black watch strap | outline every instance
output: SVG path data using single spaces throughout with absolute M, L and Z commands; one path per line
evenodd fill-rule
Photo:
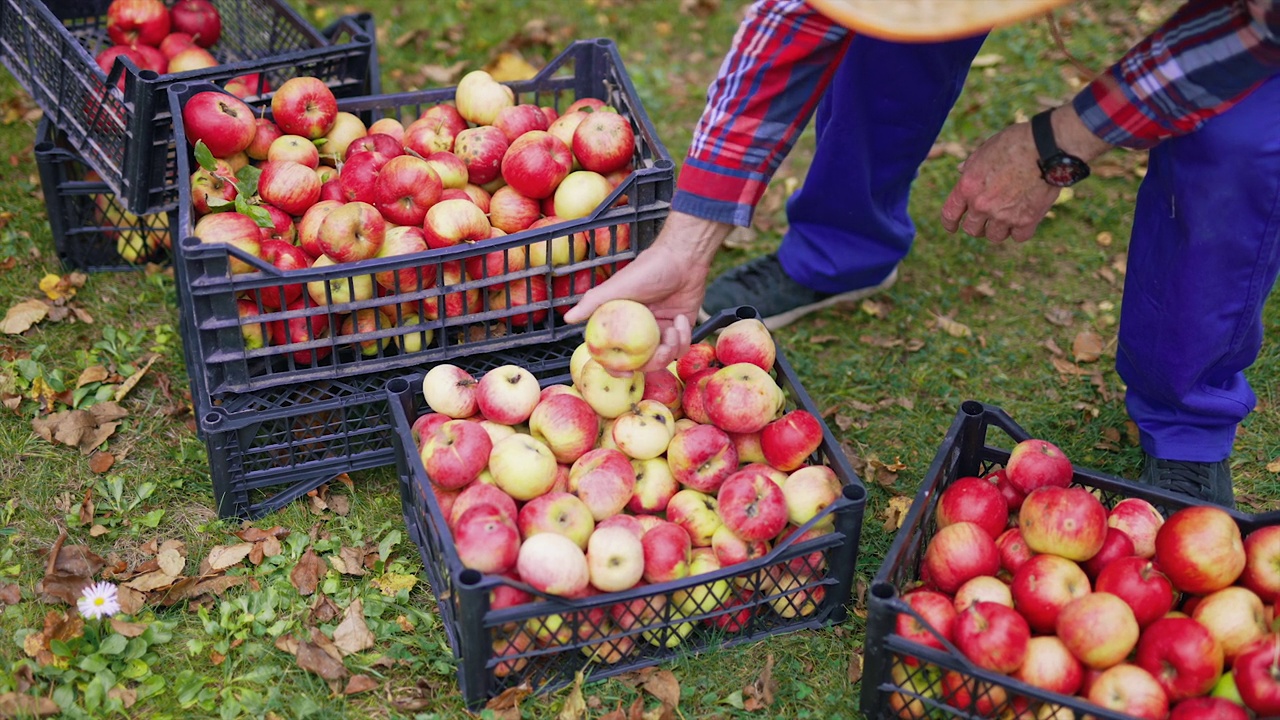
M 1053 131 L 1050 116 L 1051 111 L 1047 110 L 1033 116 L 1030 121 L 1033 138 L 1041 162 L 1047 161 L 1062 152 L 1056 142 Z

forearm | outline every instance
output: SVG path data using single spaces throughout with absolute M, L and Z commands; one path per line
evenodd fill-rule
M 748 226 L 754 209 L 781 161 L 786 157 L 812 115 L 848 46 L 849 32 L 817 12 L 801 0 L 766 0 L 752 5 L 709 91 L 708 99 L 679 177 L 673 209 L 720 223 Z
M 655 245 L 670 248 L 680 256 L 687 259 L 690 265 L 700 267 L 709 267 L 724 238 L 732 231 L 734 225 L 704 218 L 672 209 L 665 221 L 663 228 L 655 240 Z
M 1184 5 L 1175 15 L 1130 51 L 1123 58 L 1076 96 L 1071 106 L 1090 132 L 1109 144 L 1135 148 L 1148 148 L 1167 138 L 1191 132 L 1207 120 L 1229 109 L 1265 80 L 1280 72 L 1280 0 L 1202 0 Z

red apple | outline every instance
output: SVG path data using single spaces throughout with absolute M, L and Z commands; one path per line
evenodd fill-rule
M 1168 578 L 1149 561 L 1137 556 L 1119 559 L 1109 565 L 1097 576 L 1095 591 L 1112 593 L 1126 602 L 1132 611 L 1140 627 L 1144 628 L 1169 613 L 1173 606 L 1175 597 L 1173 587 Z
M 1022 565 L 1015 573 L 1010 588 L 1015 608 L 1028 622 L 1032 629 L 1041 634 L 1053 633 L 1060 611 L 1072 601 L 1091 592 L 1088 576 L 1076 563 L 1055 555 L 1041 554 L 1033 557 Z
M 995 575 L 1000 566 L 999 552 L 992 537 L 978 525 L 966 521 L 940 528 L 927 545 L 924 557 L 924 564 L 937 587 L 944 592 L 953 593 L 969 579 L 982 575 Z
M 944 650 L 943 640 L 950 642 L 954 639 L 954 627 L 958 615 L 949 597 L 941 593 L 927 590 L 914 590 L 903 595 L 901 599 L 924 619 L 925 625 L 908 613 L 899 613 L 896 622 L 896 633 L 906 640 L 940 650 Z M 908 657 L 907 662 L 912 665 L 917 662 L 915 658 Z
M 437 172 L 424 160 L 408 155 L 401 155 L 386 162 L 378 173 L 374 182 L 375 205 L 387 221 L 401 225 L 421 226 L 429 209 L 439 201 L 443 187 Z
M 1257 595 L 1245 587 L 1231 586 L 1203 596 L 1192 613 L 1193 619 L 1206 627 L 1222 647 L 1227 663 L 1232 663 L 1234 659 L 1254 642 L 1266 636 L 1269 630 L 1265 617 L 1264 605 Z
M 1135 647 L 1139 638 L 1140 629 L 1132 610 L 1121 598 L 1107 592 L 1093 592 L 1072 600 L 1060 610 L 1056 623 L 1056 634 L 1079 661 L 1088 668 L 1105 669 L 1123 661 Z
M 970 660 L 980 667 L 997 672 L 1008 674 L 1018 669 L 1024 662 L 1031 633 L 1026 620 L 1013 609 L 993 602 L 978 602 L 959 615 L 954 626 L 954 644 Z
M 453 152 L 465 162 L 468 172 L 468 182 L 477 185 L 483 185 L 499 177 L 503 156 L 507 152 L 509 143 L 502 131 L 495 127 L 486 125 L 465 129 L 455 139 Z
M 142 61 L 140 65 L 140 69 L 145 70 L 150 70 L 160 75 L 167 73 L 168 59 L 160 50 L 155 47 L 147 45 L 138 45 L 133 48 L 141 57 Z
M 170 32 L 160 43 L 158 48 L 166 60 L 171 58 L 178 53 L 190 47 L 196 46 L 194 39 L 190 34 L 182 32 Z
M 511 186 L 504 186 L 496 191 L 490 199 L 489 218 L 491 225 L 508 233 L 515 233 L 526 229 L 540 218 L 540 209 L 537 201 L 522 194 Z
M 202 243 L 224 243 L 248 255 L 255 257 L 260 255 L 261 232 L 256 222 L 244 215 L 234 212 L 224 212 L 206 215 L 199 220 L 193 229 L 194 236 L 200 239 Z M 228 263 L 231 273 L 236 274 L 256 272 L 256 268 L 248 262 L 238 257 L 233 253 L 228 253 Z
M 1040 439 L 1029 439 L 1017 443 L 1012 450 L 1005 469 L 1009 480 L 1016 488 L 1025 494 L 1043 486 L 1067 487 L 1070 483 L 1073 473 L 1072 465 L 1066 456 L 1058 447 L 1047 441 Z
M 994 482 L 1004 498 L 1011 512 L 1015 512 L 1020 508 L 1022 503 L 1025 498 L 1025 493 L 1013 486 L 1009 481 L 1007 476 L 1007 472 L 1004 468 L 1000 468 L 984 477 L 989 481 Z
M 331 350 L 330 342 L 315 343 L 329 337 L 329 315 L 317 309 L 311 304 L 300 298 L 286 306 L 291 315 L 287 320 L 276 320 L 269 324 L 269 333 L 272 345 L 315 344 L 313 346 L 295 350 L 291 354 L 294 361 L 303 365 L 309 365 L 328 356 Z
M 272 98 L 271 107 L 273 119 L 285 134 L 292 134 L 314 139 L 324 136 L 332 126 L 338 113 L 336 99 L 333 93 L 323 81 L 317 78 L 304 76 L 291 78 L 283 83 L 276 91 Z
M 1248 720 L 1247 711 L 1241 706 L 1231 701 L 1222 698 L 1210 697 L 1199 697 L 1185 700 L 1177 704 L 1171 710 L 1167 720 Z
M 343 162 L 350 160 L 353 156 L 363 152 L 377 152 L 390 159 L 405 155 L 402 144 L 391 135 L 380 133 L 372 133 L 353 139 L 344 151 Z
M 161 0 L 113 0 L 106 9 L 106 28 L 108 36 L 115 45 L 143 45 L 158 46 L 171 29 L 171 20 L 169 11 Z
M 492 124 L 502 130 L 509 142 L 513 142 L 517 137 L 532 131 L 545 131 L 549 126 L 550 121 L 538 106 L 529 104 L 520 104 L 504 108 L 499 111 Z
M 351 202 L 334 209 L 324 219 L 319 229 L 318 242 L 324 254 L 336 262 L 341 263 L 365 260 L 376 256 L 385 239 L 386 221 L 373 205 L 361 202 Z
M 1020 566 L 1036 555 L 1026 545 L 1018 528 L 1014 527 L 1006 530 L 996 538 L 996 545 L 1000 554 L 1000 564 L 1001 568 L 1011 574 L 1016 573 Z
M 764 474 L 740 471 L 729 476 L 722 484 L 717 495 L 720 514 L 724 523 L 735 535 L 747 541 L 773 539 L 787 524 L 787 504 L 782 489 Z
M 339 201 L 322 199 L 315 204 L 306 211 L 296 225 L 299 247 L 313 259 L 323 255 L 324 251 L 319 242 L 319 232 L 324 220 L 331 212 L 344 204 Z
M 630 121 L 626 116 L 616 112 L 601 111 L 591 113 L 578 124 L 574 131 L 571 148 L 574 156 L 584 169 L 604 174 L 620 169 L 630 162 L 635 152 L 635 137 Z
M 545 131 L 533 131 L 512 139 L 501 160 L 501 177 L 514 189 L 524 196 L 536 199 L 544 199 L 552 196 L 556 188 L 573 169 L 573 157 L 569 149 L 559 138 Z
M 1149 502 L 1140 498 L 1126 498 L 1121 500 L 1108 512 L 1108 525 L 1123 531 L 1128 535 L 1134 546 L 1134 554 L 1146 558 L 1154 557 L 1154 546 L 1156 534 L 1164 521 L 1164 516 Z
M 644 553 L 644 580 L 648 583 L 657 583 L 680 579 L 688 576 L 691 557 L 692 544 L 688 533 L 679 525 L 664 520 L 659 522 L 653 527 L 646 531 L 642 539 L 642 545 Z
M 1246 707 L 1254 712 L 1260 719 L 1280 716 L 1280 633 L 1273 633 L 1237 657 L 1232 671 L 1239 694 Z
M 220 14 L 214 5 L 208 0 L 177 0 L 170 10 L 172 30 L 190 35 L 195 43 L 201 47 L 208 48 L 215 44 L 219 39 L 222 27 Z
M 823 429 L 820 421 L 810 413 L 802 409 L 797 409 L 766 425 L 760 432 L 760 439 L 763 454 L 768 464 L 780 470 L 789 472 L 797 469 L 804 465 L 821 444 L 823 440 Z
M 189 98 L 183 109 L 183 122 L 188 142 L 193 145 L 202 140 L 215 158 L 224 158 L 245 150 L 252 141 L 256 126 L 253 112 L 244 102 L 230 95 L 215 91 L 204 91 Z
M 721 366 L 716 359 L 715 346 L 709 342 L 702 341 L 697 343 L 693 343 L 677 361 L 676 368 L 676 373 L 682 382 L 688 384 L 691 377 L 708 369 L 715 369 Z
M 1051 553 L 1076 561 L 1084 561 L 1094 556 L 1103 546 L 1107 531 L 1107 510 L 1097 498 L 1086 489 L 1042 485 L 1029 492 L 1018 514 L 1019 528 L 1028 547 L 1039 553 Z
M 217 67 L 219 63 L 216 57 L 207 50 L 194 44 L 183 49 L 168 59 L 166 70 L 168 74 L 173 74 Z
M 1135 665 L 1121 663 L 1102 672 L 1094 681 L 1088 692 L 1088 701 L 1126 716 L 1146 720 L 1161 720 L 1167 716 L 1169 701 L 1158 681 L 1147 671 Z
M 1280 524 L 1262 527 L 1252 532 L 1244 538 L 1243 545 L 1246 557 L 1246 565 L 1240 577 L 1240 582 L 1255 593 L 1265 602 L 1274 604 L 1280 602 Z
M 1112 562 L 1121 558 L 1136 556 L 1134 544 L 1125 532 L 1113 526 L 1108 526 L 1102 547 L 1095 555 L 1082 563 L 1083 568 L 1090 579 L 1096 579 L 1100 571 Z
M 310 267 L 311 263 L 302 249 L 284 240 L 276 239 L 262 240 L 260 247 L 260 254 L 263 259 L 283 271 L 298 270 Z M 259 289 L 256 293 L 264 308 L 271 310 L 278 310 L 291 304 L 302 296 L 303 286 L 297 283 L 269 286 Z
M 1155 541 L 1155 559 L 1158 566 L 1169 578 L 1177 589 L 1189 593 L 1205 595 L 1231 585 L 1241 575 L 1246 564 L 1246 557 L 1239 527 L 1227 512 L 1215 506 L 1203 505 L 1188 507 L 1173 513 L 1159 529 Z
M 1215 685 L 1222 673 L 1224 665 L 1224 655 L 1220 644 L 1204 626 L 1189 618 L 1168 617 L 1156 620 L 1141 634 L 1136 650 L 1135 663 L 1153 675 L 1167 694 L 1170 701 L 1175 703 L 1188 698 L 1207 694 Z
M 205 215 L 213 210 L 210 204 L 211 199 L 216 203 L 228 203 L 236 198 L 237 191 L 234 172 L 226 160 L 218 159 L 212 172 L 201 167 L 192 174 L 191 181 L 192 204 L 198 215 Z
M 1028 642 L 1024 663 L 1011 675 L 1016 679 L 1038 688 L 1066 695 L 1073 695 L 1080 691 L 1083 681 L 1083 667 L 1074 657 L 1058 637 L 1051 635 L 1032 637 Z
M 515 525 L 505 518 L 499 509 L 489 504 L 478 504 L 468 509 L 459 517 L 454 529 L 454 543 L 463 566 L 485 573 L 502 574 L 517 566 L 521 548 L 520 537 Z M 525 573 L 521 571 L 521 578 L 525 577 Z
M 281 135 L 272 142 L 268 149 L 266 160 L 271 161 L 291 161 L 302 164 L 312 169 L 319 167 L 319 151 L 312 141 L 301 136 L 293 135 Z
M 397 269 L 381 271 L 375 274 L 375 282 L 390 293 L 406 293 L 433 287 L 437 279 L 434 264 L 425 262 L 421 265 L 413 264 Z M 375 257 L 379 258 L 400 257 L 425 252 L 428 248 L 423 231 L 417 227 L 403 226 L 387 228 L 383 241 Z
M 1005 500 L 994 483 L 980 477 L 961 477 L 944 489 L 939 497 L 935 516 L 938 528 L 958 522 L 972 522 L 987 531 L 993 539 L 999 537 L 1005 530 L 1008 524 L 1009 510 Z
M 293 216 L 301 216 L 320 199 L 321 183 L 315 170 L 297 161 L 268 161 L 262 164 L 259 179 L 258 192 L 262 199 Z
M 368 151 L 357 154 L 343 164 L 338 180 L 345 202 L 358 201 L 372 205 L 378 202 L 377 181 L 384 166 L 389 162 L 390 158 L 378 152 Z

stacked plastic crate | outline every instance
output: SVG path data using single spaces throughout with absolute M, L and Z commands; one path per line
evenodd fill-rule
M 258 516 L 274 510 L 341 473 L 395 463 L 385 384 L 393 378 L 420 375 L 436 362 L 456 362 L 477 373 L 510 362 L 543 372 L 566 367 L 582 328 L 565 324 L 560 316 L 588 290 L 651 243 L 666 216 L 674 183 L 674 166 L 646 114 L 614 44 L 606 39 L 575 42 L 531 80 L 509 83 L 516 102 L 562 111 L 578 99 L 596 98 L 629 120 L 635 138 L 630 168 L 606 199 L 586 216 L 475 242 L 405 254 L 285 270 L 227 243 L 203 242 L 192 233 L 197 219 L 188 187 L 180 187 L 174 247 L 187 362 L 199 428 L 208 448 L 218 511 L 223 516 Z M 339 99 L 338 110 L 356 115 L 367 124 L 393 117 L 406 127 L 432 107 L 454 101 L 455 87 L 392 95 Z M 169 88 L 170 111 L 178 140 L 178 175 L 185 178 L 198 167 L 182 121 L 182 109 L 191 97 L 217 88 L 208 83 L 189 82 Z M 485 257 L 539 256 L 543 263 L 485 262 Z M 263 297 L 295 298 L 286 305 L 263 302 Z M 569 242 L 586 252 L 558 253 Z M 355 326 L 357 317 L 369 318 L 371 326 Z M 408 328 L 403 325 L 410 316 L 422 321 Z

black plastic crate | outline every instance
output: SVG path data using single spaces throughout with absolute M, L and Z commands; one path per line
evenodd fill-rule
M 563 109 L 576 99 L 592 97 L 606 100 L 631 120 L 637 138 L 633 171 L 593 213 L 584 218 L 519 232 L 489 241 L 386 258 L 286 271 L 224 244 L 203 243 L 191 235 L 195 219 L 188 187 L 181 188 L 176 248 L 181 309 L 191 321 L 186 338 L 200 363 L 189 369 L 193 390 L 208 395 L 250 392 L 297 383 L 356 377 L 466 356 L 581 337 L 582 327 L 563 323 L 559 314 L 581 298 L 584 288 L 558 288 L 578 272 L 593 285 L 599 281 L 598 272 L 612 271 L 652 243 L 667 215 L 674 186 L 674 166 L 644 110 L 612 40 L 577 41 L 531 80 L 509 83 L 518 100 Z M 343 303 L 317 304 L 303 291 L 298 308 L 271 312 L 258 304 L 259 319 L 241 320 L 236 300 L 254 295 L 262 289 L 317 282 L 352 292 L 358 282 L 373 283 L 374 273 L 407 271 L 413 278 L 399 281 L 396 288 L 433 286 Z M 444 268 L 490 252 L 544 246 L 571 234 L 600 239 L 583 261 L 562 265 L 541 265 L 498 274 L 486 269 L 480 278 L 447 279 Z M 388 115 L 412 122 L 425 108 L 454 99 L 454 88 L 341 100 L 337 107 L 374 120 Z M 306 341 L 247 350 L 241 326 L 249 322 L 290 322 L 305 326 L 313 321 L 330 330 L 310 331 Z M 525 297 L 530 302 L 506 308 L 494 304 L 485 288 L 522 280 L 550 288 L 545 299 Z M 404 352 L 385 342 L 401 336 L 406 304 L 422 317 L 439 316 L 416 327 L 430 328 L 433 337 L 415 352 Z M 388 309 L 394 321 L 377 312 L 378 330 L 340 337 L 336 329 L 349 314 L 376 308 Z M 170 97 L 177 136 L 185 139 L 180 110 L 188 98 L 214 87 L 196 82 L 172 87 Z M 463 293 L 476 293 L 480 304 L 457 316 L 445 314 L 445 300 Z M 188 143 L 182 138 L 178 172 L 186 177 L 195 166 Z M 229 263 L 234 259 L 248 263 L 257 271 L 232 275 Z M 361 354 L 354 343 L 367 340 L 378 348 L 370 355 Z M 625 194 L 627 205 L 615 204 Z
M 125 209 L 115 194 L 69 145 L 48 119 L 44 117 L 36 128 L 35 155 L 55 250 L 65 269 L 92 272 L 144 269 L 148 263 L 169 264 L 172 252 L 171 227 L 176 220 L 176 206 L 156 213 L 136 215 Z
M 395 464 L 394 436 L 385 388 L 391 379 L 405 377 L 403 370 L 342 380 L 306 383 L 196 402 L 198 427 L 208 452 L 215 501 L 219 517 L 257 518 L 277 510 L 340 474 Z M 459 362 L 476 375 L 505 364 L 519 364 L 547 378 L 566 375 L 569 359 L 577 343 L 562 343 L 474 356 Z M 412 371 L 419 382 L 428 367 Z
M 574 600 L 542 595 L 524 583 L 463 568 L 417 451 L 410 426 L 420 413 L 421 377 L 395 379 L 388 386 L 406 523 L 419 549 L 458 668 L 457 675 L 464 700 L 473 709 L 507 689 L 526 684 L 539 693 L 570 684 L 579 670 L 593 681 L 706 650 L 759 641 L 768 636 L 838 623 L 846 619 L 867 492 L 824 422 L 822 444 L 810 462 L 829 464 L 844 485 L 844 496 L 760 558 L 687 578 Z M 778 384 L 789 394 L 789 405 L 821 415 L 779 350 L 775 366 Z M 693 588 L 725 581 L 713 594 L 724 596 L 713 608 L 706 601 L 684 616 L 672 610 Z M 502 585 L 528 591 L 537 601 L 492 611 L 489 593 Z M 695 342 L 739 319 L 760 316 L 750 307 L 719 313 L 695 331 Z M 609 608 L 626 603 L 635 622 L 628 630 L 610 625 Z M 833 532 L 799 542 L 794 540 L 813 525 L 833 519 Z M 769 582 L 768 572 L 787 565 L 795 570 L 795 584 Z
M 105 12 L 111 0 L 0 0 L 0 60 L 60 130 L 67 134 L 72 147 L 99 174 L 124 207 L 134 213 L 149 214 L 162 211 L 178 202 L 179 176 L 167 95 L 174 83 L 200 81 L 221 84 L 240 76 L 259 72 L 268 91 L 294 76 L 313 76 L 322 79 L 341 97 L 381 92 L 372 19 L 368 14 L 343 18 L 322 32 L 310 26 L 285 0 L 213 0 L 222 17 L 222 34 L 210 51 L 223 63 L 217 67 L 163 75 L 141 70 L 125 59 L 117 62 L 107 74 L 95 62 L 96 55 L 113 44 L 107 36 Z M 270 101 L 267 91 L 256 102 Z
M 936 529 L 934 516 L 940 492 L 960 477 L 984 476 L 1008 463 L 1010 451 L 989 444 L 988 430 L 1000 430 L 1010 446 L 1031 436 L 1000 408 L 974 401 L 964 401 L 921 485 L 916 498 L 870 587 L 861 697 L 862 713 L 869 718 L 941 719 L 985 717 L 978 703 L 1003 705 L 995 710 L 1011 712 L 1014 704 L 1033 715 L 1045 703 L 1070 710 L 1077 717 L 1091 717 L 1109 720 L 1133 720 L 1130 716 L 1103 709 L 1080 697 L 1048 692 L 1005 675 L 978 667 L 946 641 L 947 650 L 938 650 L 907 640 L 896 632 L 898 614 L 908 614 L 927 627 L 927 622 L 900 597 L 918 582 L 924 552 Z M 1142 498 L 1169 513 L 1196 503 L 1190 498 L 1077 467 L 1071 484 L 1094 491 L 1108 508 L 1125 498 Z M 1262 526 L 1280 524 L 1280 512 L 1252 515 L 1230 511 L 1244 535 Z M 950 670 L 966 676 L 966 685 L 962 693 L 948 694 L 941 682 L 942 675 Z

